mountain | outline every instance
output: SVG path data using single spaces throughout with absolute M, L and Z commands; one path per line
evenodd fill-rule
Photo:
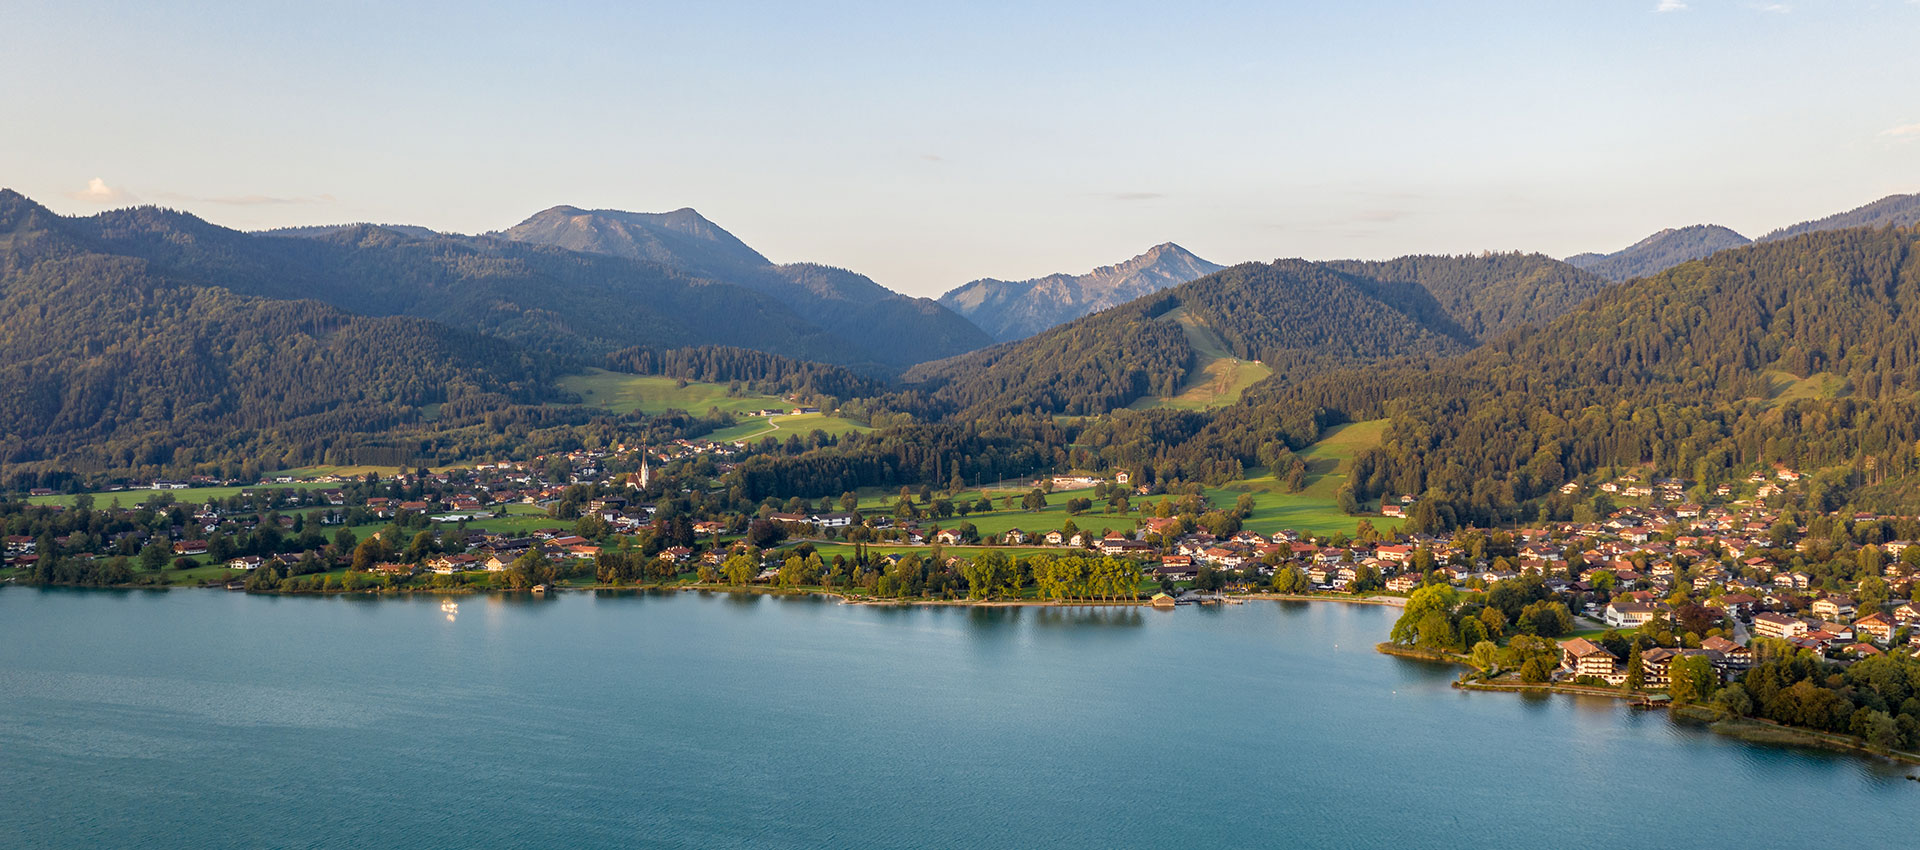
M 705 279 L 653 263 L 487 238 L 436 235 L 421 237 L 373 225 L 354 225 L 301 237 L 241 233 L 174 211 L 144 206 L 67 220 L 66 228 L 102 252 L 141 259 L 158 271 L 179 280 L 272 299 L 315 299 L 363 316 L 415 316 L 517 342 L 529 348 L 592 361 L 613 350 L 639 345 L 667 348 L 695 345 L 737 345 L 810 360 L 879 368 L 872 356 L 803 318 L 773 298 L 745 288 Z
M 248 454 L 257 462 L 309 457 L 397 424 L 419 421 L 427 405 L 476 402 L 493 405 L 538 402 L 549 395 L 555 364 L 509 343 L 417 318 L 357 316 L 312 300 L 278 300 L 249 296 L 173 276 L 147 260 L 103 250 L 85 220 L 64 219 L 10 190 L 0 191 L 0 340 L 0 464 L 52 462 L 67 470 L 204 462 L 225 452 Z
M 939 302 L 972 321 L 1000 341 L 1018 340 L 1073 319 L 1103 310 L 1223 270 L 1223 266 L 1206 261 L 1172 242 L 1160 244 L 1123 263 L 1102 267 L 1082 275 L 1058 274 L 1022 281 L 1005 281 L 988 278 L 973 281 L 941 295 Z
M 502 239 L 648 261 L 701 277 L 738 286 L 772 297 L 808 321 L 877 362 L 897 369 L 991 345 L 992 339 L 966 319 L 931 300 L 904 296 L 850 270 L 809 263 L 775 264 L 724 229 L 689 208 L 657 214 L 558 206 L 538 213 L 515 226 L 494 235 Z
M 1682 228 L 1662 230 L 1628 247 L 1609 254 L 1588 253 L 1567 257 L 1567 263 L 1598 274 L 1611 281 L 1618 282 L 1657 273 L 1681 263 L 1709 256 L 1721 250 L 1748 244 L 1752 241 L 1730 229 L 1717 225 L 1694 225 Z
M 1025 339 L 914 368 L 904 376 L 942 409 L 972 416 L 1009 411 L 1078 415 L 1107 412 L 1147 396 L 1170 396 L 1208 363 L 1202 361 L 1202 347 L 1216 348 L 1225 358 L 1258 362 L 1282 385 L 1332 370 L 1400 357 L 1432 358 L 1465 352 L 1490 333 L 1556 317 L 1608 284 L 1597 277 L 1540 255 L 1491 254 L 1465 257 L 1409 257 L 1383 263 L 1290 260 L 1244 264 L 1060 325 Z
M 1788 238 L 1806 233 L 1860 227 L 1909 226 L 1920 223 L 1920 193 L 1889 196 L 1849 211 L 1779 229 L 1761 237 L 1759 241 L 1773 241 Z

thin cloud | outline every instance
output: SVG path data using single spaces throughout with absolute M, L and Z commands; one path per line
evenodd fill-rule
M 101 204 L 115 204 L 138 203 L 138 199 L 124 189 L 108 185 L 103 178 L 96 177 L 89 180 L 86 188 L 68 193 L 68 197 L 82 201 Z
M 921 155 L 921 160 L 932 162 L 944 162 L 945 158 L 939 155 L 930 153 Z
M 1108 194 L 1110 199 L 1118 201 L 1139 201 L 1160 199 L 1166 197 L 1165 193 L 1153 192 L 1121 192 Z
M 1920 123 L 1915 123 L 1893 127 L 1882 131 L 1877 135 L 1899 142 L 1908 142 L 1920 140 Z
M 1759 5 L 1755 7 L 1758 11 L 1777 14 L 1786 14 L 1792 12 L 1792 6 L 1784 3 L 1773 3 L 1769 4 Z
M 1653 10 L 1658 13 L 1667 13 L 1679 11 L 1684 11 L 1688 9 L 1688 4 L 1679 0 L 1661 0 Z

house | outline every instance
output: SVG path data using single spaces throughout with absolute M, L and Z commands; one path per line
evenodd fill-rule
M 1835 594 L 1823 597 L 1812 604 L 1809 608 L 1813 614 L 1827 620 L 1836 620 L 1853 616 L 1856 612 L 1855 602 L 1848 596 Z
M 1807 635 L 1809 631 L 1807 624 L 1801 620 L 1770 612 L 1765 612 L 1754 615 L 1753 622 L 1755 633 L 1761 636 L 1779 639 L 1790 639 Z
M 1068 537 L 1063 531 L 1055 530 L 1047 533 L 1043 538 L 1045 543 L 1050 546 L 1059 546 L 1066 543 Z
M 1396 505 L 1383 505 L 1381 509 L 1382 516 L 1392 518 L 1405 518 L 1405 512 L 1402 506 Z
M 1717 654 L 1717 665 L 1728 670 L 1745 670 L 1752 666 L 1753 654 L 1751 649 L 1720 636 L 1714 636 L 1703 640 L 1701 648 Z
M 812 524 L 819 528 L 844 528 L 853 525 L 855 521 L 855 515 L 850 512 L 831 512 L 814 514 L 809 517 Z
M 1896 623 L 1902 626 L 1911 626 L 1920 622 L 1920 605 L 1910 602 L 1896 607 L 1893 613 Z
M 1562 665 L 1575 677 L 1589 676 L 1601 679 L 1611 684 L 1618 684 L 1625 681 L 1625 673 L 1619 669 L 1618 658 L 1612 652 L 1584 638 L 1574 638 L 1561 644 L 1562 654 Z
M 1111 556 L 1122 556 L 1145 555 L 1151 554 L 1155 549 L 1153 545 L 1140 541 L 1129 540 L 1124 538 L 1106 538 L 1100 542 L 1098 548 L 1104 554 Z
M 260 567 L 263 562 L 263 558 L 259 556 L 245 556 L 235 558 L 227 562 L 226 566 L 230 569 L 250 570 L 254 570 Z
M 1386 588 L 1392 592 L 1408 593 L 1417 588 L 1421 585 L 1424 578 L 1414 573 L 1408 572 L 1394 576 L 1386 582 Z
M 1883 614 L 1876 612 L 1856 620 L 1852 625 L 1857 633 L 1871 636 L 1884 644 L 1891 642 L 1896 627 L 1890 618 Z
M 954 529 L 942 529 L 935 535 L 936 541 L 943 545 L 959 545 L 962 541 L 962 536 L 960 532 Z
M 1377 558 L 1394 563 L 1403 563 L 1407 561 L 1413 552 L 1413 547 L 1405 545 L 1385 545 L 1377 548 L 1375 553 Z
M 482 568 L 478 556 L 462 553 L 437 556 L 427 561 L 427 566 L 434 572 L 440 574 L 451 574 L 457 572 Z M 505 563 L 498 569 L 505 570 Z
M 1002 535 L 1003 542 L 1008 545 L 1019 545 L 1027 543 L 1030 538 L 1025 532 L 1017 528 L 1009 529 L 1009 530 Z
M 174 543 L 172 549 L 174 554 L 180 556 L 188 556 L 205 554 L 208 550 L 208 543 L 204 540 L 187 540 Z
M 1672 662 L 1680 658 L 1691 656 L 1698 656 L 1712 658 L 1712 654 L 1705 649 L 1680 649 L 1657 647 L 1642 651 L 1641 657 L 1645 688 L 1666 688 L 1671 681 L 1669 672 Z
M 1616 600 L 1608 605 L 1604 613 L 1604 620 L 1611 628 L 1636 628 L 1652 620 L 1658 614 L 1658 609 L 1648 604 L 1637 602 L 1625 602 Z

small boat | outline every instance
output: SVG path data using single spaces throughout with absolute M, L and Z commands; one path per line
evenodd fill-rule
M 545 594 L 548 590 L 548 586 L 545 584 L 537 584 L 531 588 L 531 592 L 538 594 Z

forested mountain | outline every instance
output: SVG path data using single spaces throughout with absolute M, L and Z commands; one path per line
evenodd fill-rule
M 1694 225 L 1682 228 L 1662 230 L 1628 247 L 1609 254 L 1588 253 L 1567 257 L 1567 263 L 1595 273 L 1611 281 L 1619 282 L 1660 272 L 1684 262 L 1709 256 L 1721 250 L 1748 244 L 1752 241 L 1732 230 L 1718 225 Z
M 691 208 L 656 214 L 559 206 L 543 211 L 497 235 L 505 240 L 554 246 L 576 251 L 646 260 L 702 277 L 741 286 L 776 299 L 803 318 L 880 363 L 899 368 L 984 347 L 993 341 L 978 327 L 934 301 L 900 295 L 859 274 L 844 269 L 808 263 L 775 264 Z
M 968 318 L 1001 342 L 1021 339 L 1073 319 L 1116 306 L 1221 270 L 1225 267 L 1206 261 L 1169 241 L 1123 263 L 1102 267 L 1081 275 L 1058 274 L 1022 281 L 1006 281 L 988 278 L 973 281 L 941 295 L 940 303 Z
M 1457 257 L 1408 257 L 1386 262 L 1284 260 L 1244 264 L 1063 325 L 1020 341 L 914 368 L 905 377 L 928 393 L 939 409 L 1080 414 L 1105 412 L 1147 395 L 1170 395 L 1196 366 L 1194 348 L 1173 319 L 1193 320 L 1215 334 L 1234 357 L 1264 362 L 1283 384 L 1333 369 L 1404 356 L 1434 357 L 1461 353 L 1488 336 L 1525 323 L 1552 319 L 1608 284 L 1600 278 L 1540 255 L 1489 254 Z
M 744 288 L 700 278 L 652 263 L 491 239 L 437 236 L 419 237 L 372 225 L 354 225 L 308 237 L 282 237 L 244 233 L 213 225 L 185 213 L 144 206 L 67 220 L 66 228 L 98 251 L 145 260 L 156 270 L 183 281 L 276 299 L 312 298 L 361 315 L 413 315 L 515 341 L 532 348 L 591 360 L 623 347 L 728 344 L 841 364 L 872 364 L 874 358 L 799 317 L 776 300 Z
M 1774 241 L 1812 232 L 1859 227 L 1911 226 L 1920 223 L 1920 193 L 1915 194 L 1892 195 L 1849 211 L 1779 229 L 1761 237 L 1758 241 Z
M 1553 323 L 1518 329 L 1456 359 L 1411 359 L 1328 375 L 1269 391 L 1224 411 L 1150 460 L 1159 468 L 1203 475 L 1225 463 L 1254 464 L 1275 437 L 1298 448 L 1326 424 L 1389 417 L 1384 445 L 1356 457 L 1351 479 L 1358 499 L 1396 493 L 1431 494 L 1444 518 L 1484 524 L 1565 512 L 1555 487 L 1582 473 L 1651 464 L 1655 472 L 1712 484 L 1768 462 L 1809 470 L 1838 466 L 1845 472 L 1815 478 L 1815 498 L 1828 510 L 1852 500 L 1884 510 L 1913 510 L 1910 482 L 1920 470 L 1920 291 L 1920 229 L 1826 231 L 1724 252 L 1609 289 Z M 1128 435 L 1080 437 L 1125 445 Z
M 550 391 L 553 363 L 506 342 L 415 318 L 355 316 L 312 300 L 267 300 L 175 278 L 144 259 L 103 252 L 86 223 L 59 217 L 10 190 L 0 190 L 0 403 L 0 463 L 12 465 L 46 460 L 79 470 L 194 462 L 228 450 L 273 448 L 273 453 L 292 443 L 322 446 L 418 419 L 427 404 L 479 402 L 491 406 L 541 401 Z
M 1424 322 L 1437 327 L 1450 323 L 1476 342 L 1486 340 L 1524 324 L 1536 324 L 1556 318 L 1610 285 L 1604 278 L 1537 253 L 1488 253 L 1476 255 L 1413 255 L 1386 261 L 1331 261 L 1323 265 L 1363 280 L 1378 298 L 1425 317 Z M 1438 307 L 1445 317 L 1428 315 L 1429 307 Z

